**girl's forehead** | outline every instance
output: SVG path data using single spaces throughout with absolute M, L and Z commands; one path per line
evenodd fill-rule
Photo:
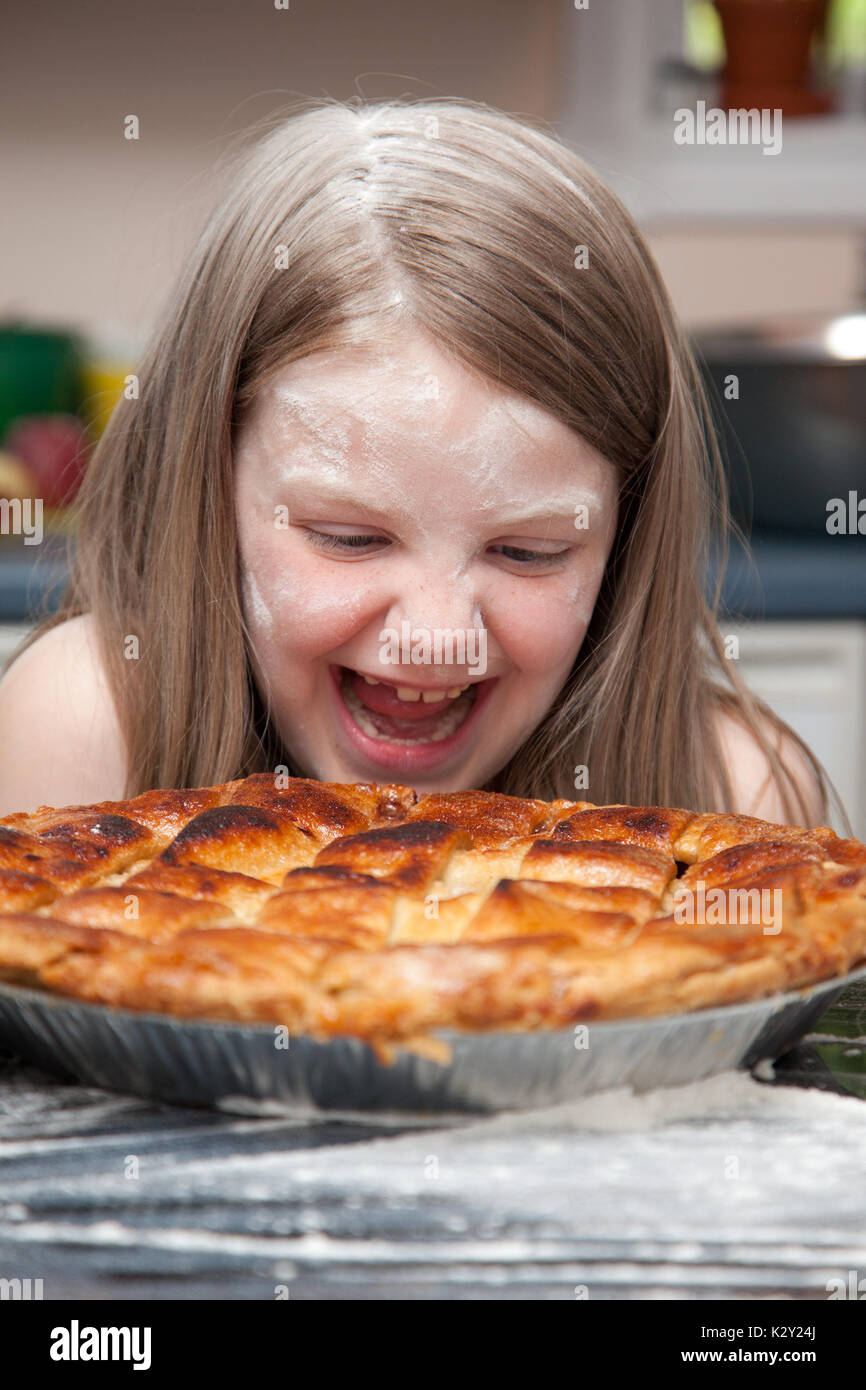
M 341 349 L 314 353 L 276 372 L 257 395 L 249 420 L 238 440 L 238 452 L 257 455 L 262 465 L 275 464 L 284 474 L 301 476 L 312 468 L 323 477 L 391 468 L 404 472 L 411 459 L 447 475 L 451 464 L 459 475 L 496 492 L 507 491 L 517 476 L 539 488 L 576 486 L 598 492 L 600 503 L 615 487 L 615 469 L 577 433 L 537 403 L 496 383 L 445 355 L 426 339 L 412 339 L 393 347 Z

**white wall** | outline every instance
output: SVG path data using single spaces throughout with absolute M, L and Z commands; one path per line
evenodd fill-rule
M 776 314 L 845 311 L 862 304 L 866 271 L 863 234 L 859 228 L 844 227 L 806 228 L 778 226 L 757 228 L 735 225 L 722 228 L 700 227 L 651 228 L 646 236 L 675 304 L 690 327 L 734 324 Z
M 41 0 L 4 17 L 0 57 L 0 195 L 3 201 L 3 246 L 0 258 L 0 317 L 17 313 L 48 323 L 76 323 L 96 333 L 116 325 L 118 336 L 143 336 L 211 202 L 208 172 L 215 156 L 230 137 L 295 97 L 467 96 L 548 120 L 552 114 L 553 16 L 559 0 L 437 0 L 437 4 L 367 3 L 343 0 L 292 0 L 288 10 L 276 10 L 271 0 L 146 0 L 88 0 L 84 6 Z M 131 112 L 139 116 L 142 137 L 135 143 L 122 138 L 123 117 Z

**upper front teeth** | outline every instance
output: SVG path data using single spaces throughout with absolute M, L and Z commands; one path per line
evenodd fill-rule
M 469 688 L 468 684 L 461 687 L 454 687 L 444 691 L 422 691 L 409 687 L 396 687 L 397 698 L 403 701 L 416 702 L 420 699 L 427 703 L 438 702 L 445 698 L 455 699 Z M 377 685 L 382 683 L 377 679 L 364 674 L 363 678 L 365 682 L 371 685 Z

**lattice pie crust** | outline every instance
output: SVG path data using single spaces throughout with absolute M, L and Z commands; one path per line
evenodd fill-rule
M 0 977 L 87 1001 L 190 1018 L 277 1023 L 320 1040 L 347 1033 L 367 1040 L 385 1057 L 396 1043 L 435 1052 L 429 1029 L 537 1031 L 590 1020 L 679 1012 L 740 1001 L 842 974 L 866 956 L 866 846 L 824 827 L 805 829 L 731 815 L 697 814 L 682 809 L 520 799 L 477 791 L 424 795 L 400 785 L 326 783 L 261 774 L 209 788 L 150 791 L 133 799 L 10 815 L 0 821 Z M 756 904 L 775 905 L 770 920 Z

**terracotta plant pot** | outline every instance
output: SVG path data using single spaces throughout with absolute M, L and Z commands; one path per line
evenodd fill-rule
M 824 30 L 829 0 L 713 0 L 722 24 L 726 49 L 726 61 L 722 76 L 721 105 L 727 108 L 781 109 L 786 116 L 821 114 L 832 109 L 832 99 L 827 93 L 814 90 L 811 85 L 811 49 L 813 38 Z

